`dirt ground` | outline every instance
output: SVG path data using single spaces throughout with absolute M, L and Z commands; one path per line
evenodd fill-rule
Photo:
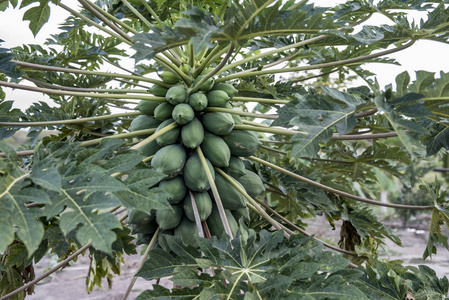
M 93 292 L 88 295 L 85 291 L 85 277 L 88 271 L 89 263 L 87 258 L 83 257 L 76 263 L 72 266 L 55 273 L 50 277 L 42 281 L 36 286 L 34 295 L 27 297 L 30 300 L 121 300 L 137 269 L 141 255 L 135 255 L 126 258 L 125 266 L 123 266 L 121 276 L 114 278 L 112 289 L 108 289 L 106 281 L 103 282 L 103 288 L 95 288 Z M 434 269 L 439 277 L 445 276 L 449 276 L 449 254 L 447 250 L 443 248 L 438 248 L 438 253 L 430 260 L 422 261 L 422 254 L 425 248 L 427 241 L 427 235 L 428 221 L 425 217 L 413 222 L 406 228 L 400 228 L 400 225 L 392 223 L 389 225 L 394 228 L 394 232 L 402 241 L 403 247 L 399 247 L 389 240 L 386 241 L 386 246 L 382 252 L 383 257 L 391 259 L 400 259 L 404 261 L 406 265 L 416 265 L 425 264 Z M 332 231 L 324 218 L 320 218 L 310 223 L 307 231 L 328 242 L 335 243 L 339 240 L 339 230 Z M 128 299 L 135 299 L 143 290 L 150 289 L 155 282 L 148 282 L 140 278 L 136 282 L 132 291 Z M 36 276 L 38 276 L 56 264 L 57 263 L 49 258 L 45 258 L 40 263 L 36 265 Z M 173 287 L 169 280 L 165 280 L 160 283 L 169 288 Z

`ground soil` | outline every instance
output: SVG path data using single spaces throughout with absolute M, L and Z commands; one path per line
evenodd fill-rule
M 141 255 L 134 255 L 127 257 L 120 276 L 114 278 L 112 289 L 108 288 L 105 279 L 102 288 L 95 288 L 93 292 L 88 295 L 85 291 L 85 280 L 89 265 L 88 259 L 84 256 L 75 264 L 56 273 L 38 284 L 35 289 L 35 294 L 26 299 L 33 300 L 112 300 L 121 300 L 137 269 Z M 388 240 L 384 248 L 381 252 L 383 257 L 393 260 L 398 259 L 403 260 L 406 265 L 416 265 L 425 264 L 434 269 L 439 277 L 449 276 L 449 254 L 447 250 L 440 247 L 437 254 L 430 260 L 423 261 L 421 257 L 427 242 L 427 231 L 429 219 L 426 215 L 411 221 L 406 228 L 401 228 L 402 224 L 391 221 L 386 221 L 402 241 L 403 248 Z M 333 231 L 324 218 L 319 218 L 310 222 L 307 231 L 328 242 L 336 245 L 339 239 L 339 224 L 337 223 L 337 229 Z M 151 288 L 155 282 L 149 282 L 139 278 L 136 283 L 128 299 L 134 299 L 143 291 Z M 36 265 L 36 276 L 38 276 L 56 264 L 51 258 L 46 258 Z M 172 287 L 170 280 L 164 280 L 160 283 L 168 288 Z

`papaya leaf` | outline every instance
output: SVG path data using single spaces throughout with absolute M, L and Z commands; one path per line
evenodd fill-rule
M 441 148 L 449 149 L 449 128 L 447 125 L 443 124 L 434 123 L 429 130 L 431 132 L 426 136 L 425 140 L 427 156 L 435 155 Z
M 24 115 L 20 110 L 16 108 L 12 108 L 13 101 L 0 101 L 0 122 L 14 122 L 20 120 L 18 119 L 24 117 Z M 2 140 L 10 137 L 21 128 L 19 127 L 5 126 L 1 126 L 0 129 L 0 140 Z
M 30 22 L 29 27 L 35 37 L 39 31 L 48 20 L 50 15 L 50 8 L 48 4 L 49 1 L 41 0 L 39 1 L 26 1 L 22 2 L 21 7 L 23 7 L 33 2 L 38 2 L 40 6 L 35 6 L 30 8 L 25 12 L 23 16 L 23 20 L 29 20 Z
M 15 63 L 11 61 L 14 57 L 14 54 L 10 52 L 10 49 L 0 47 L 0 73 L 2 73 L 9 77 L 14 78 L 18 78 L 23 74 L 17 68 Z M 0 43 L 4 41 L 0 39 Z

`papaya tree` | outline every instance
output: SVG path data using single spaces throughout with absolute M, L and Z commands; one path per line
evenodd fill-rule
M 0 299 L 21 299 L 35 291 L 35 284 L 87 251 L 91 260 L 87 290 L 120 272 L 121 262 L 141 244 L 144 249 L 139 269 L 125 294 L 126 300 L 137 277 L 150 280 L 168 277 L 175 283 L 173 290 L 151 284 L 137 299 L 379 299 L 442 299 L 448 295 L 449 282 L 427 266 L 407 267 L 397 261 L 379 260 L 379 249 L 388 239 L 401 246 L 401 240 L 377 218 L 372 208 L 381 206 L 404 210 L 428 212 L 432 216 L 424 259 L 436 254 L 438 245 L 449 248 L 443 228 L 449 225 L 449 205 L 441 181 L 420 184 L 430 199 L 421 205 L 379 202 L 379 173 L 396 178 L 406 187 L 411 186 L 407 166 L 425 163 L 426 157 L 443 155 L 449 149 L 448 134 L 449 73 L 436 74 L 424 70 L 398 74 L 394 83 L 382 88 L 366 66 L 372 63 L 396 64 L 388 55 L 407 49 L 420 40 L 449 43 L 449 12 L 446 1 L 375 1 L 355 0 L 325 8 L 303 0 L 206 1 L 78 0 L 79 7 L 71 7 L 62 1 L 22 1 L 2 0 L 0 10 L 22 8 L 35 36 L 50 17 L 50 6 L 56 5 L 72 14 L 45 45 L 28 44 L 10 49 L 0 48 L 0 86 L 48 95 L 54 103 L 36 102 L 25 110 L 16 109 L 3 91 L 0 95 L 0 138 L 4 140 L 25 129 L 31 141 L 15 149 L 0 141 Z M 340 245 L 332 245 L 307 231 L 306 219 L 325 216 L 332 227 L 342 220 Z M 36 278 L 33 265 L 49 252 L 59 256 L 60 264 Z M 385 16 L 389 24 L 369 25 L 371 16 Z M 409 20 L 406 15 L 418 11 L 426 15 L 419 23 Z M 345 88 L 355 78 L 363 84 Z M 131 57 L 135 63 L 131 66 L 124 64 Z M 53 133 L 41 138 L 43 131 Z

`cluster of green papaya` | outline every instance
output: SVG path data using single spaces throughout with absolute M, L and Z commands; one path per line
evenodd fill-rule
M 206 171 L 196 150 L 199 146 L 206 159 L 206 163 L 213 178 L 225 210 L 233 235 L 237 232 L 239 218 L 249 221 L 249 210 L 246 204 L 247 200 L 231 182 L 214 169 L 219 168 L 227 174 L 252 197 L 260 195 L 265 189 L 263 182 L 257 174 L 247 169 L 242 158 L 253 155 L 261 144 L 257 137 L 248 131 L 234 129 L 235 124 L 243 124 L 239 115 L 222 112 L 210 112 L 205 109 L 211 107 L 233 108 L 229 101 L 238 92 L 231 84 L 225 83 L 215 84 L 212 78 L 206 80 L 192 92 L 204 75 L 196 77 L 190 87 L 180 83 L 178 77 L 168 71 L 161 74 L 162 81 L 174 85 L 168 89 L 154 84 L 150 91 L 154 96 L 165 97 L 166 101 L 162 102 L 142 100 L 136 108 L 143 113 L 132 121 L 130 131 L 155 128 L 156 132 L 174 122 L 180 125 L 165 133 L 139 150 L 142 155 L 153 156 L 150 165 L 160 172 L 166 174 L 167 178 L 159 183 L 159 187 L 167 192 L 169 196 L 167 200 L 173 209 L 159 210 L 150 215 L 134 210 L 129 213 L 129 222 L 132 226 L 133 233 L 138 233 L 142 244 L 148 241 L 158 226 L 163 232 L 181 237 L 186 244 L 195 244 L 195 238 L 198 234 L 192 206 L 193 195 L 201 221 L 206 221 L 211 235 L 221 236 L 224 231 L 221 219 L 214 201 Z

